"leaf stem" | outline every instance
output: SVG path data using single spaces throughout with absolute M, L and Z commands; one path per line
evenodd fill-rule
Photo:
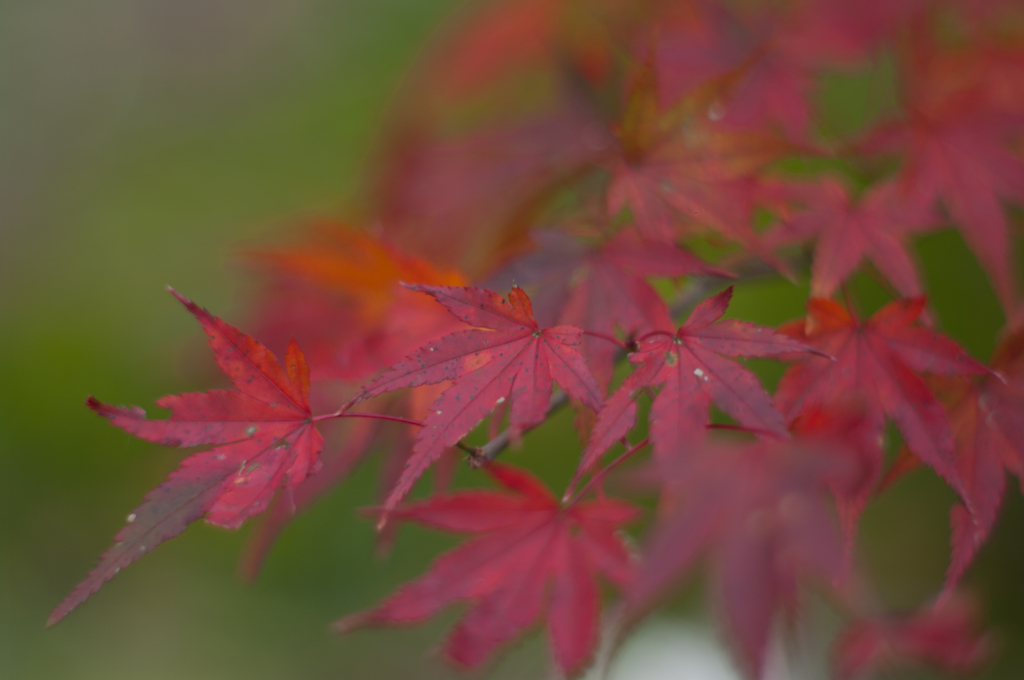
M 354 413 L 336 412 L 334 413 L 317 416 L 313 418 L 313 422 L 317 422 L 335 418 L 361 418 L 383 420 L 402 423 L 419 427 L 425 426 L 421 421 L 391 415 L 371 413 Z
M 595 331 L 583 330 L 581 334 L 605 340 L 614 344 L 624 351 L 628 352 L 630 348 L 628 344 L 612 336 Z
M 650 338 L 658 336 L 674 337 L 674 334 L 664 330 L 653 330 L 643 335 L 636 339 L 636 343 L 638 344 Z
M 643 440 L 625 451 L 625 452 L 613 460 L 591 477 L 583 487 L 568 500 L 572 490 L 568 489 L 562 500 L 565 507 L 569 507 L 573 505 L 610 472 L 649 444 L 649 438 L 644 438 Z
M 854 319 L 858 319 L 860 318 L 856 311 L 852 302 L 852 297 L 849 292 L 845 281 L 840 284 L 841 292 L 845 307 L 850 316 Z

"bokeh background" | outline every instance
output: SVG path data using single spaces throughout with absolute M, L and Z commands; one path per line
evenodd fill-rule
M 353 509 L 373 502 L 376 479 L 373 461 L 285 532 L 257 584 L 248 586 L 234 575 L 244 536 L 197 524 L 126 571 L 54 629 L 43 629 L 48 613 L 86 573 L 143 494 L 174 468 L 181 454 L 143 443 L 103 423 L 83 406 L 86 396 L 146 406 L 162 394 L 209 388 L 213 375 L 199 328 L 163 290 L 168 283 L 230 321 L 244 325 L 252 280 L 236 257 L 239 245 L 279 240 L 314 215 L 342 216 L 357 188 L 390 98 L 430 37 L 458 0 L 8 0 L 0 5 L 0 555 L 0 677 L 7 679 L 320 678 L 455 677 L 431 652 L 455 613 L 420 628 L 333 636 L 327 624 L 372 602 L 417 573 L 452 539 L 404 529 L 388 561 L 375 558 L 373 529 Z M 895 607 L 914 608 L 940 587 L 948 555 L 947 511 L 953 496 L 933 475 L 913 473 L 874 505 L 865 516 L 861 561 L 879 581 L 881 595 Z M 1011 484 L 1005 513 L 965 582 L 1000 635 L 1002 652 L 986 678 L 1024 678 L 1024 504 Z M 945 231 L 916 242 L 941 328 L 986 360 L 1003 319 L 985 278 L 955 233 Z M 698 678 L 727 677 L 697 580 L 625 656 L 647 666 L 619 677 L 682 677 L 685 663 Z M 514 457 L 556 484 L 565 483 L 575 464 L 578 448 L 565 416 L 540 428 Z M 807 288 L 770 280 L 738 290 L 731 314 L 770 325 L 800 315 Z M 823 103 L 835 129 L 855 128 L 866 81 L 837 77 L 823 84 Z M 493 678 L 545 677 L 545 644 L 534 634 L 489 670 Z M 885 298 L 866 278 L 853 286 L 870 307 Z M 766 363 L 761 372 L 770 383 L 780 372 Z M 792 677 L 815 677 L 814 670 L 789 669 Z

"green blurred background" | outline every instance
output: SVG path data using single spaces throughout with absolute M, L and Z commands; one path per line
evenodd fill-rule
M 377 136 L 382 113 L 409 65 L 457 0 L 8 0 L 0 5 L 0 468 L 0 678 L 321 678 L 448 677 L 453 674 L 430 654 L 454 613 L 422 628 L 332 636 L 328 622 L 372 603 L 423 568 L 451 539 L 404 529 L 389 560 L 375 559 L 372 527 L 352 510 L 372 502 L 376 481 L 372 462 L 284 533 L 256 586 L 235 578 L 235 564 L 245 536 L 198 525 L 126 571 L 53 630 L 42 628 L 48 613 L 88 571 L 142 495 L 174 468 L 181 455 L 136 440 L 100 421 L 82 405 L 87 395 L 146 406 L 163 394 L 210 387 L 211 367 L 198 327 L 163 290 L 168 283 L 234 323 L 244 323 L 250 281 L 231 255 L 240 243 L 278 239 L 310 215 L 342 215 Z M 947 510 L 953 495 L 929 473 L 916 473 L 883 497 L 865 516 L 863 563 L 880 581 L 880 593 L 895 607 L 915 607 L 940 586 L 948 552 Z M 1004 651 L 989 677 L 1024 678 L 1024 505 L 1012 484 L 1006 512 L 967 580 L 1000 633 Z M 983 276 L 955 233 L 924 237 L 918 244 L 941 327 L 985 359 L 1003 319 Z M 535 432 L 515 459 L 562 485 L 574 467 L 578 448 L 565 416 Z M 731 314 L 770 325 L 800 315 L 807 288 L 780 282 L 750 284 L 738 291 Z M 489 670 L 498 678 L 546 677 L 544 642 L 535 634 Z M 863 81 L 838 79 L 827 84 L 826 97 L 838 128 L 859 124 L 842 118 L 863 91 Z M 865 278 L 854 286 L 866 306 L 881 304 L 884 295 Z M 700 594 L 681 597 L 678 610 L 701 621 Z M 758 363 L 767 382 L 778 378 L 779 368 Z

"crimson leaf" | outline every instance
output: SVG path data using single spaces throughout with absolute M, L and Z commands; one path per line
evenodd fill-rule
M 341 619 L 335 625 L 341 631 L 374 624 L 406 624 L 421 621 L 455 602 L 470 601 L 470 609 L 450 635 L 444 650 L 458 664 L 469 667 L 481 665 L 501 645 L 535 622 L 546 608 L 548 628 L 557 666 L 566 675 L 579 670 L 592 654 L 598 631 L 599 595 L 595 577 L 598 573 L 623 586 L 630 574 L 630 556 L 615 530 L 636 517 L 636 508 L 611 499 L 583 502 L 563 507 L 540 481 L 522 469 L 494 463 L 485 468 L 500 484 L 514 493 L 483 490 L 464 491 L 398 507 L 392 511 L 392 516 L 445 531 L 476 535 L 459 547 L 439 557 L 424 576 L 403 586 L 374 609 Z
M 278 486 L 296 486 L 319 469 L 323 440 L 313 423 L 309 402 L 309 370 L 303 354 L 294 342 L 288 348 L 284 368 L 265 346 L 171 290 L 203 326 L 219 367 L 231 380 L 236 389 L 166 396 L 156 403 L 172 412 L 168 420 L 147 420 L 142 408 L 110 406 L 90 397 L 87 405 L 119 427 L 146 440 L 177 447 L 213 445 L 213 449 L 190 456 L 128 516 L 128 524 L 115 536 L 115 544 L 102 555 L 97 566 L 50 615 L 48 626 L 56 623 L 124 568 L 205 515 L 208 522 L 231 529 L 239 527 L 247 518 L 265 510 Z

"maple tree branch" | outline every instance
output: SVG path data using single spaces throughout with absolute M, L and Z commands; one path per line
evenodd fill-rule
M 470 468 L 476 469 L 496 459 L 499 454 L 506 449 L 511 442 L 512 428 L 507 428 L 482 446 L 475 447 L 466 445 L 461 442 L 457 444 L 460 448 L 470 453 Z M 568 395 L 563 391 L 556 389 L 553 393 L 545 416 L 545 420 L 568 403 L 569 399 Z
M 748 255 L 731 262 L 727 261 L 720 263 L 721 267 L 735 274 L 735 278 L 729 279 L 713 275 L 693 276 L 676 299 L 668 306 L 672 318 L 677 318 L 688 311 L 707 296 L 716 288 L 726 283 L 731 284 L 758 279 L 778 274 L 777 270 L 756 256 Z M 469 454 L 469 464 L 472 469 L 476 469 L 496 459 L 511 444 L 512 428 L 507 428 L 482 446 L 470 446 L 461 441 L 456 445 Z M 545 417 L 545 421 L 569 402 L 568 394 L 556 389 L 551 398 Z M 802 251 L 795 256 L 786 259 L 788 265 L 793 269 L 805 269 L 809 264 L 809 253 Z M 616 357 L 616 363 L 627 355 L 623 349 Z
M 467 444 L 461 440 L 456 443 L 456 447 L 467 453 L 472 457 L 478 456 L 479 447 L 475 447 Z

